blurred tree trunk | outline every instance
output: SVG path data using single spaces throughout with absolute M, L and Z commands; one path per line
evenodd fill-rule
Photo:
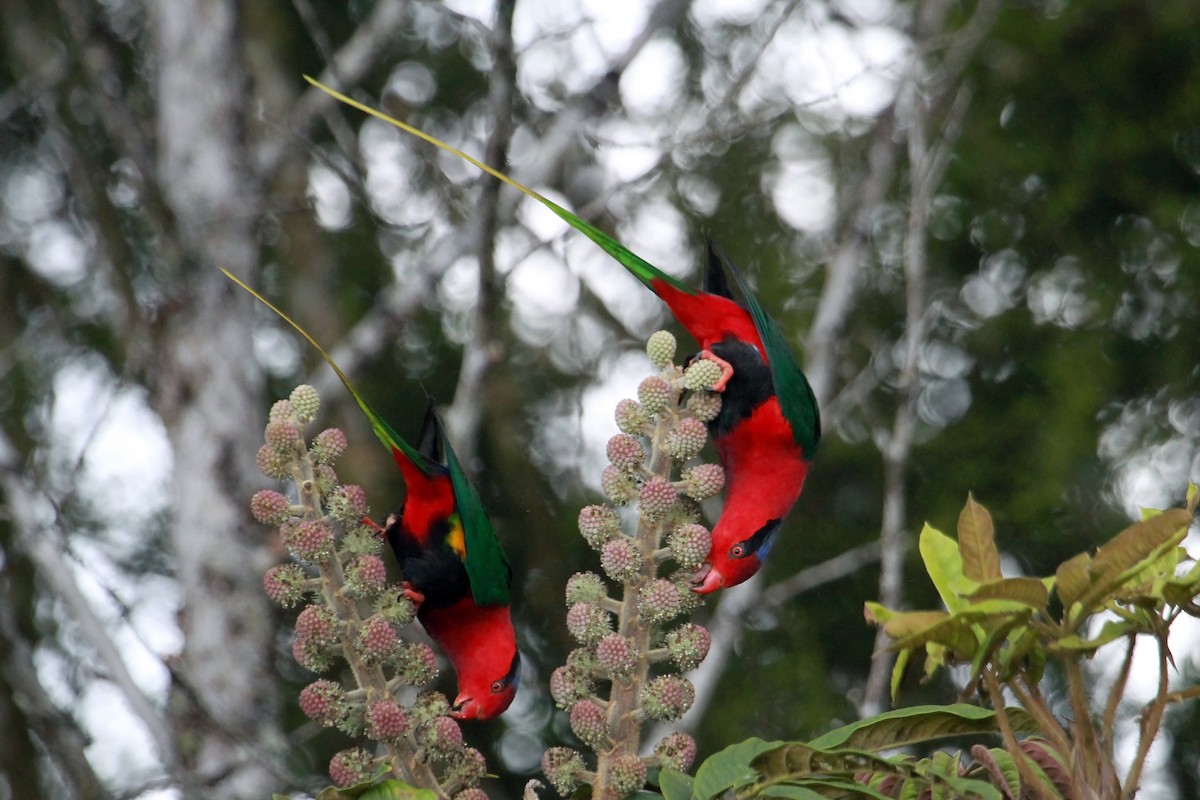
M 219 265 L 247 275 L 257 264 L 256 221 L 262 213 L 261 186 L 250 165 L 245 138 L 248 82 L 242 58 L 236 3 L 226 0 L 160 0 L 151 5 L 151 36 L 156 55 L 158 173 L 161 189 L 173 218 L 180 252 L 164 283 L 180 301 L 167 314 L 158 351 L 152 401 L 166 423 L 175 457 L 173 548 L 184 599 L 180 622 L 186 640 L 176 670 L 185 687 L 176 686 L 169 707 L 188 795 L 248 798 L 267 796 L 279 781 L 245 745 L 277 740 L 277 692 L 270 659 L 272 630 L 260 579 L 266 556 L 245 536 L 243 487 L 251 484 L 260 402 L 243 353 L 252 335 L 245 307 L 230 301 L 234 292 L 217 270 Z

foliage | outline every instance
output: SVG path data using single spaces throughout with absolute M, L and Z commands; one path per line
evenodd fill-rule
M 1144 512 L 1144 518 L 1116 535 L 1093 554 L 1082 553 L 1061 564 L 1055 575 L 1040 579 L 1002 577 L 990 513 L 970 496 L 959 518 L 957 542 L 926 524 L 919 543 L 926 570 L 942 598 L 946 611 L 895 611 L 867 602 L 866 617 L 894 638 L 890 648 L 899 653 L 891 687 L 895 698 L 914 654 L 925 654 L 924 679 L 951 665 L 970 666 L 961 699 L 979 702 L 902 708 L 838 728 L 808 742 L 746 740 L 705 759 L 693 776 L 664 772 L 659 783 L 666 800 L 708 800 L 732 792 L 735 797 L 840 798 L 962 797 L 983 799 L 1125 797 L 1135 794 L 1150 746 L 1159 731 L 1166 706 L 1200 695 L 1200 685 L 1169 693 L 1167 633 L 1180 614 L 1200 616 L 1200 564 L 1179 546 L 1194 519 L 1200 492 L 1195 484 L 1188 487 L 1187 508 Z M 1120 779 L 1114 755 L 1113 720 L 1126 688 L 1135 640 L 1140 633 L 1152 637 L 1159 649 L 1160 689 L 1140 717 L 1140 747 L 1125 779 Z M 1121 671 L 1104 698 L 1094 697 L 1081 665 L 1098 650 L 1122 640 L 1127 652 Z M 940 751 L 924 757 L 893 753 L 897 749 L 986 733 L 999 736 L 1004 747 L 975 744 L 965 753 Z M 1067 686 L 1073 719 L 1063 724 L 1042 688 L 1048 664 L 1055 664 Z M 1103 699 L 1102 715 L 1094 714 L 1092 702 Z

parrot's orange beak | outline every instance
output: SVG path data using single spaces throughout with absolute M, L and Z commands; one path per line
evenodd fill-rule
M 460 694 L 455 700 L 451 708 L 450 716 L 456 719 L 473 719 L 480 717 L 478 704 L 468 695 L 464 694 Z
M 724 586 L 726 581 L 724 576 L 716 570 L 710 565 L 706 565 L 693 576 L 691 588 L 694 593 L 701 594 L 708 594 Z

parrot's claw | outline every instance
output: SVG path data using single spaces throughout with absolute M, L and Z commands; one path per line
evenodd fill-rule
M 416 607 L 419 609 L 425 598 L 424 594 L 414 589 L 408 581 L 404 581 L 401 586 L 402 594 L 406 598 Z
M 700 351 L 697 357 L 708 360 L 719 366 L 722 370 L 722 376 L 711 386 L 711 391 L 718 392 L 722 392 L 733 375 L 734 370 L 731 364 L 713 353 L 709 350 L 705 349 Z
M 377 537 L 382 538 L 386 535 L 386 529 L 367 516 L 365 516 L 359 521 L 365 526 L 371 529 Z

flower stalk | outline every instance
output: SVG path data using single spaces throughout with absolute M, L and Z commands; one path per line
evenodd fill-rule
M 643 725 L 648 721 L 679 719 L 694 702 L 694 686 L 679 672 L 695 668 L 707 653 L 710 637 L 701 626 L 677 622 L 701 603 L 691 589 L 691 576 L 708 555 L 712 536 L 699 522 L 699 502 L 719 492 L 725 479 L 718 464 L 693 464 L 707 439 L 706 425 L 720 410 L 720 396 L 709 389 L 721 374 L 709 361 L 697 360 L 686 370 L 673 363 L 675 339 L 662 330 L 650 337 L 646 350 L 658 371 L 640 383 L 637 400 L 622 400 L 615 411 L 619 432 L 609 440 L 602 488 L 609 502 L 583 508 L 579 520 L 580 533 L 599 554 L 601 567 L 616 592 L 596 572 L 577 573 L 567 585 L 568 629 L 580 645 L 551 676 L 551 691 L 557 704 L 568 712 L 573 733 L 594 753 L 595 769 L 586 768 L 583 753 L 568 748 L 554 747 L 543 756 L 543 771 L 560 794 L 568 795 L 581 783 L 591 784 L 593 797 L 616 800 L 642 789 L 651 766 L 686 770 L 695 756 L 695 742 L 684 733 L 672 733 L 657 744 L 651 757 L 640 757 Z M 632 534 L 625 531 L 616 507 L 635 503 L 638 513 Z
M 475 787 L 488 770 L 480 752 L 465 745 L 457 721 L 448 716 L 450 703 L 439 692 L 416 693 L 437 676 L 436 658 L 428 645 L 406 641 L 399 632 L 415 620 L 415 609 L 397 584 L 389 583 L 381 555 L 383 533 L 368 520 L 366 496 L 360 487 L 340 484 L 332 465 L 346 448 L 346 436 L 336 429 L 323 430 L 306 447 L 302 430 L 315 420 L 320 400 L 312 386 L 300 386 L 272 408 L 257 462 L 267 477 L 292 482 L 295 494 L 292 501 L 269 489 L 254 494 L 250 510 L 259 522 L 277 527 L 295 562 L 272 567 L 263 578 L 267 595 L 287 608 L 305 604 L 297 618 L 293 654 L 302 667 L 317 673 L 328 672 L 341 661 L 349 668 L 350 686 L 323 677 L 301 690 L 300 709 L 316 722 L 372 741 L 372 750 L 357 746 L 337 753 L 330 763 L 330 777 L 343 788 L 387 776 L 434 791 L 439 798 L 475 798 L 479 792 Z

